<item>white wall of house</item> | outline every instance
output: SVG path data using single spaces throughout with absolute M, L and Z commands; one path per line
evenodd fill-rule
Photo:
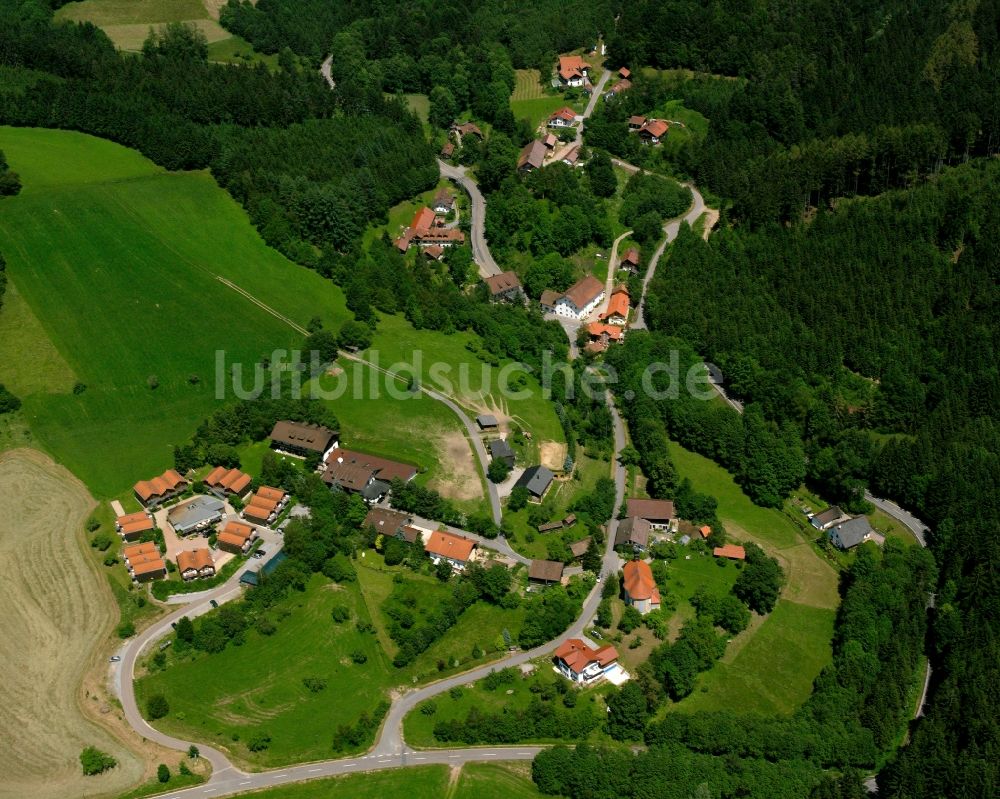
M 606 293 L 602 292 L 582 309 L 578 309 L 569 299 L 563 297 L 556 301 L 554 308 L 554 312 L 558 315 L 574 319 L 582 319 L 592 312 L 604 299 Z

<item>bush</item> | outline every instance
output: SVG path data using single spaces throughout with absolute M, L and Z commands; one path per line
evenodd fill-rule
M 323 690 L 327 687 L 327 681 L 325 678 L 315 677 L 304 677 L 302 680 L 303 685 L 312 693 L 317 693 Z
M 186 762 L 182 761 L 179 766 L 178 772 L 182 776 L 191 776 L 192 773 Z
M 125 639 L 134 635 L 136 631 L 134 624 L 130 621 L 125 621 L 118 625 L 117 629 L 117 633 L 120 638 Z
M 147 710 L 147 715 L 150 720 L 156 720 L 165 717 L 169 712 L 169 704 L 165 696 L 161 694 L 154 694 L 148 699 L 146 708 Z
M 346 606 L 340 605 L 332 607 L 331 616 L 334 622 L 339 624 L 345 622 L 350 619 L 350 611 Z
M 89 776 L 100 774 L 117 766 L 117 760 L 110 755 L 97 749 L 91 745 L 83 749 L 79 757 L 84 775 Z
M 356 664 L 364 664 L 367 660 L 367 655 L 363 651 L 359 650 L 354 650 L 351 654 L 352 661 Z
M 265 732 L 257 732 L 249 740 L 247 744 L 248 749 L 253 752 L 263 751 L 269 748 L 271 738 L 269 734 Z
M 618 624 L 618 629 L 626 634 L 630 633 L 642 624 L 642 616 L 636 608 L 632 606 L 626 607 Z
M 255 623 L 255 627 L 260 634 L 267 636 L 273 635 L 277 630 L 277 626 L 271 618 L 265 615 L 261 615 Z
M 104 557 L 103 564 L 106 566 L 113 566 L 118 563 L 118 557 L 115 555 L 110 553 Z
M 101 522 L 94 516 L 90 516 L 86 523 L 86 530 L 92 533 L 97 531 L 101 526 Z
M 200 751 L 197 746 L 192 744 L 189 748 L 187 753 L 189 758 L 194 759 L 198 758 L 200 755 Z
M 103 552 L 109 549 L 113 543 L 113 539 L 110 535 L 102 533 L 94 537 L 91 542 L 91 546 Z
M 426 716 L 430 716 L 435 714 L 437 710 L 437 705 L 433 700 L 429 700 L 421 704 L 420 709 L 420 713 Z
M 165 783 L 169 782 L 170 778 L 170 771 L 167 765 L 162 763 L 158 765 L 157 774 L 157 778 L 160 783 Z

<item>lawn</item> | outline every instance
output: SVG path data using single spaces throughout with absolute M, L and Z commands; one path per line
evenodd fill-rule
M 396 372 L 404 363 L 418 368 L 424 384 L 440 389 L 476 415 L 480 413 L 493 413 L 502 421 L 507 418 L 532 434 L 532 440 L 541 448 L 547 441 L 555 444 L 562 453 L 552 467 L 561 468 L 564 455 L 565 438 L 553 405 L 542 397 L 542 389 L 535 378 L 518 370 L 511 374 L 505 391 L 500 379 L 500 371 L 509 361 L 494 368 L 477 356 L 483 346 L 479 337 L 472 333 L 458 332 L 448 335 L 435 331 L 417 330 L 401 316 L 384 316 L 380 321 L 375 338 L 366 358 Z M 511 393 L 525 393 L 525 397 L 513 397 Z M 523 386 L 518 386 L 519 375 L 524 377 Z
M 585 104 L 579 101 L 569 102 L 561 95 L 546 95 L 537 99 L 521 100 L 512 99 L 510 103 L 511 109 L 515 119 L 527 119 L 532 130 L 538 128 L 551 114 L 565 106 L 570 106 L 581 114 Z
M 304 593 L 294 593 L 270 612 L 279 629 L 271 636 L 264 636 L 253 630 L 248 631 L 246 643 L 240 647 L 230 645 L 220 654 L 172 653 L 167 670 L 142 676 L 135 684 L 141 708 L 150 694 L 163 693 L 171 706 L 169 715 L 155 723 L 162 730 L 224 748 L 242 762 L 261 768 L 333 757 L 332 736 L 338 725 L 355 723 L 363 712 L 371 713 L 391 687 L 401 684 L 400 674 L 390 665 L 375 636 L 355 630 L 355 621 L 370 618 L 357 583 L 340 587 L 315 574 Z M 272 737 L 268 750 L 251 753 L 246 744 L 251 735 L 264 731 Z M 336 604 L 349 607 L 352 619 L 339 625 L 332 622 L 331 611 Z M 329 681 L 326 688 L 313 694 L 302 683 L 306 677 L 320 677 Z M 354 652 L 364 653 L 368 661 L 358 666 L 351 659 Z
M 63 5 L 54 15 L 57 20 L 81 22 L 90 22 L 102 28 L 116 46 L 124 50 L 139 51 L 151 27 L 171 22 L 188 22 L 199 28 L 210 43 L 227 39 L 232 35 L 222 28 L 216 20 L 212 18 L 204 0 L 84 0 Z
M 541 796 L 530 779 L 530 765 L 514 762 L 472 763 L 461 765 L 458 773 L 443 765 L 423 766 L 355 774 L 268 789 L 252 794 L 257 799 L 380 799 L 404 796 L 408 799 L 524 799 L 533 799 Z
M 226 38 L 209 43 L 208 60 L 213 62 L 235 64 L 245 64 L 249 65 L 263 63 L 273 69 L 277 69 L 278 63 L 277 55 L 257 53 L 251 44 L 241 37 L 230 35 Z
M 836 571 L 820 554 L 809 538 L 783 511 L 755 506 L 736 484 L 731 475 L 715 463 L 672 442 L 669 450 L 680 476 L 690 478 L 695 489 L 713 495 L 718 501 L 718 514 L 732 540 L 756 542 L 781 563 L 788 580 L 775 610 L 762 620 L 757 619 L 730 643 L 721 662 L 699 680 L 699 689 L 680 705 L 681 709 L 728 708 L 764 713 L 793 711 L 810 693 L 815 678 L 832 657 L 831 642 L 838 599 Z
M 421 393 L 405 394 L 402 382 L 392 384 L 398 391 L 395 397 L 387 391 L 387 377 L 361 364 L 341 359 L 337 365 L 345 371 L 337 375 L 325 375 L 309 387 L 314 397 L 321 388 L 325 393 L 325 401 L 339 418 L 344 446 L 416 465 L 419 470 L 417 481 L 441 492 L 465 511 L 487 512 L 485 486 L 480 467 L 459 418 L 443 404 Z M 376 390 L 372 390 L 371 380 L 376 380 Z
M 418 707 L 404 718 L 404 738 L 408 745 L 419 748 L 449 748 L 457 744 L 438 741 L 432 733 L 436 722 L 464 719 L 474 707 L 483 713 L 496 713 L 506 710 L 525 709 L 539 694 L 532 691 L 532 687 L 562 681 L 564 686 L 577 693 L 577 708 L 582 708 L 591 703 L 595 704 L 594 710 L 597 715 L 603 715 L 605 711 L 602 697 L 614 688 L 610 683 L 605 682 L 596 687 L 584 689 L 575 688 L 552 670 L 552 663 L 547 657 L 534 661 L 535 671 L 527 677 L 515 668 L 516 675 L 512 681 L 492 690 L 487 689 L 482 680 L 466 686 L 454 697 L 450 692 L 433 697 L 434 713 L 428 716 Z M 591 733 L 590 740 L 609 740 L 599 727 Z M 556 739 L 526 740 L 520 743 L 559 743 Z M 550 700 L 560 709 L 564 709 L 560 693 Z
M 0 248 L 7 258 L 15 321 L 2 345 L 16 357 L 0 359 L 0 381 L 24 388 L 24 416 L 39 444 L 83 479 L 98 498 L 115 497 L 138 480 L 158 473 L 173 463 L 171 445 L 186 439 L 218 403 L 217 358 L 250 366 L 279 348 L 298 348 L 302 337 L 293 328 L 219 280 L 227 279 L 302 325 L 315 315 L 335 330 L 347 315 L 342 293 L 333 284 L 294 264 L 264 244 L 241 209 L 205 172 L 167 173 L 134 151 L 72 131 L 0 128 L 0 147 L 25 184 L 21 195 L 0 201 Z M 26 353 L 41 354 L 41 373 L 30 374 Z M 73 379 L 80 382 L 82 393 L 71 393 Z
M 425 94 L 404 94 L 403 97 L 409 109 L 415 113 L 424 125 L 428 124 L 429 107 L 429 97 Z
M 520 69 L 516 71 L 516 84 L 512 96 L 512 101 L 519 101 L 541 99 L 545 96 L 545 88 L 541 81 L 540 71 L 536 69 Z

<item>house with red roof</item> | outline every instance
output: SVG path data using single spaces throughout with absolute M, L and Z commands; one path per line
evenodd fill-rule
M 608 645 L 595 649 L 579 638 L 570 638 L 561 644 L 554 653 L 554 660 L 556 668 L 561 674 L 575 683 L 587 685 L 592 684 L 607 676 L 610 672 L 621 669 L 618 665 L 618 654 L 614 646 Z
M 630 313 L 630 299 L 627 288 L 620 286 L 613 291 L 606 311 L 599 316 L 600 320 L 606 324 L 623 327 L 628 324 Z
M 555 301 L 551 307 L 557 315 L 579 320 L 584 318 L 594 310 L 603 300 L 605 296 L 604 284 L 592 275 L 587 275 L 572 286 Z
M 431 533 L 424 546 L 425 550 L 434 564 L 438 564 L 442 561 L 448 562 L 454 569 L 459 571 L 463 570 L 471 558 L 475 544 L 473 540 L 442 530 L 438 530 Z
M 189 485 L 188 481 L 172 469 L 168 469 L 161 475 L 148 480 L 139 481 L 134 485 L 133 490 L 136 497 L 145 507 L 154 507 L 182 493 Z
M 626 604 L 636 608 L 643 615 L 660 608 L 660 594 L 649 565 L 642 560 L 634 560 L 625 564 L 623 568 L 623 581 L 624 597 Z
M 634 272 L 638 271 L 640 260 L 640 255 L 638 249 L 634 247 L 630 247 L 621 258 L 619 264 L 619 269 L 625 269 Z
M 152 531 L 155 527 L 155 523 L 151 515 L 144 511 L 127 514 L 117 517 L 116 522 L 116 529 L 124 541 L 133 541 L 141 537 L 144 532 Z
M 557 128 L 566 128 L 574 126 L 576 119 L 576 113 L 572 108 L 564 107 L 550 115 L 547 124 L 548 127 Z
M 742 561 L 746 559 L 745 550 L 743 546 L 732 544 L 727 544 L 721 547 L 715 547 L 713 551 L 713 556 Z
M 590 65 L 580 56 L 576 55 L 559 56 L 557 68 L 558 77 L 561 84 L 568 87 L 584 87 L 588 82 Z
M 622 343 L 624 339 L 624 329 L 620 326 L 607 324 L 600 322 L 592 322 L 587 325 L 587 332 L 590 339 L 585 348 L 587 352 L 596 353 L 605 352 L 611 343 Z
M 669 124 L 663 120 L 648 120 L 639 131 L 639 135 L 645 144 L 658 145 L 663 138 L 667 135 Z
M 204 483 L 211 488 L 222 494 L 237 496 L 241 498 L 248 492 L 251 482 L 251 476 L 238 469 L 228 469 L 222 466 L 217 466 L 204 479 Z

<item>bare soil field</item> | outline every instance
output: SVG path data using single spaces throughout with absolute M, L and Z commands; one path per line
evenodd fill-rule
M 479 478 L 479 468 L 469 442 L 462 430 L 450 431 L 440 430 L 438 435 L 434 437 L 437 451 L 442 462 L 440 474 L 428 484 L 437 490 L 445 497 L 461 501 L 482 499 L 483 495 L 482 485 Z
M 81 680 L 86 670 L 95 665 L 96 647 L 105 640 L 117 618 L 115 603 L 105 582 L 82 551 L 82 526 L 94 503 L 84 486 L 61 467 L 37 451 L 23 449 L 0 453 L 0 621 L 0 662 L 4 673 L 0 685 L 0 751 L 5 752 L 0 799 L 66 799 L 119 792 L 139 781 L 145 771 L 141 762 L 108 733 L 85 717 L 81 708 Z M 83 777 L 78 758 L 82 749 L 90 744 L 117 757 L 120 766 L 100 776 Z

